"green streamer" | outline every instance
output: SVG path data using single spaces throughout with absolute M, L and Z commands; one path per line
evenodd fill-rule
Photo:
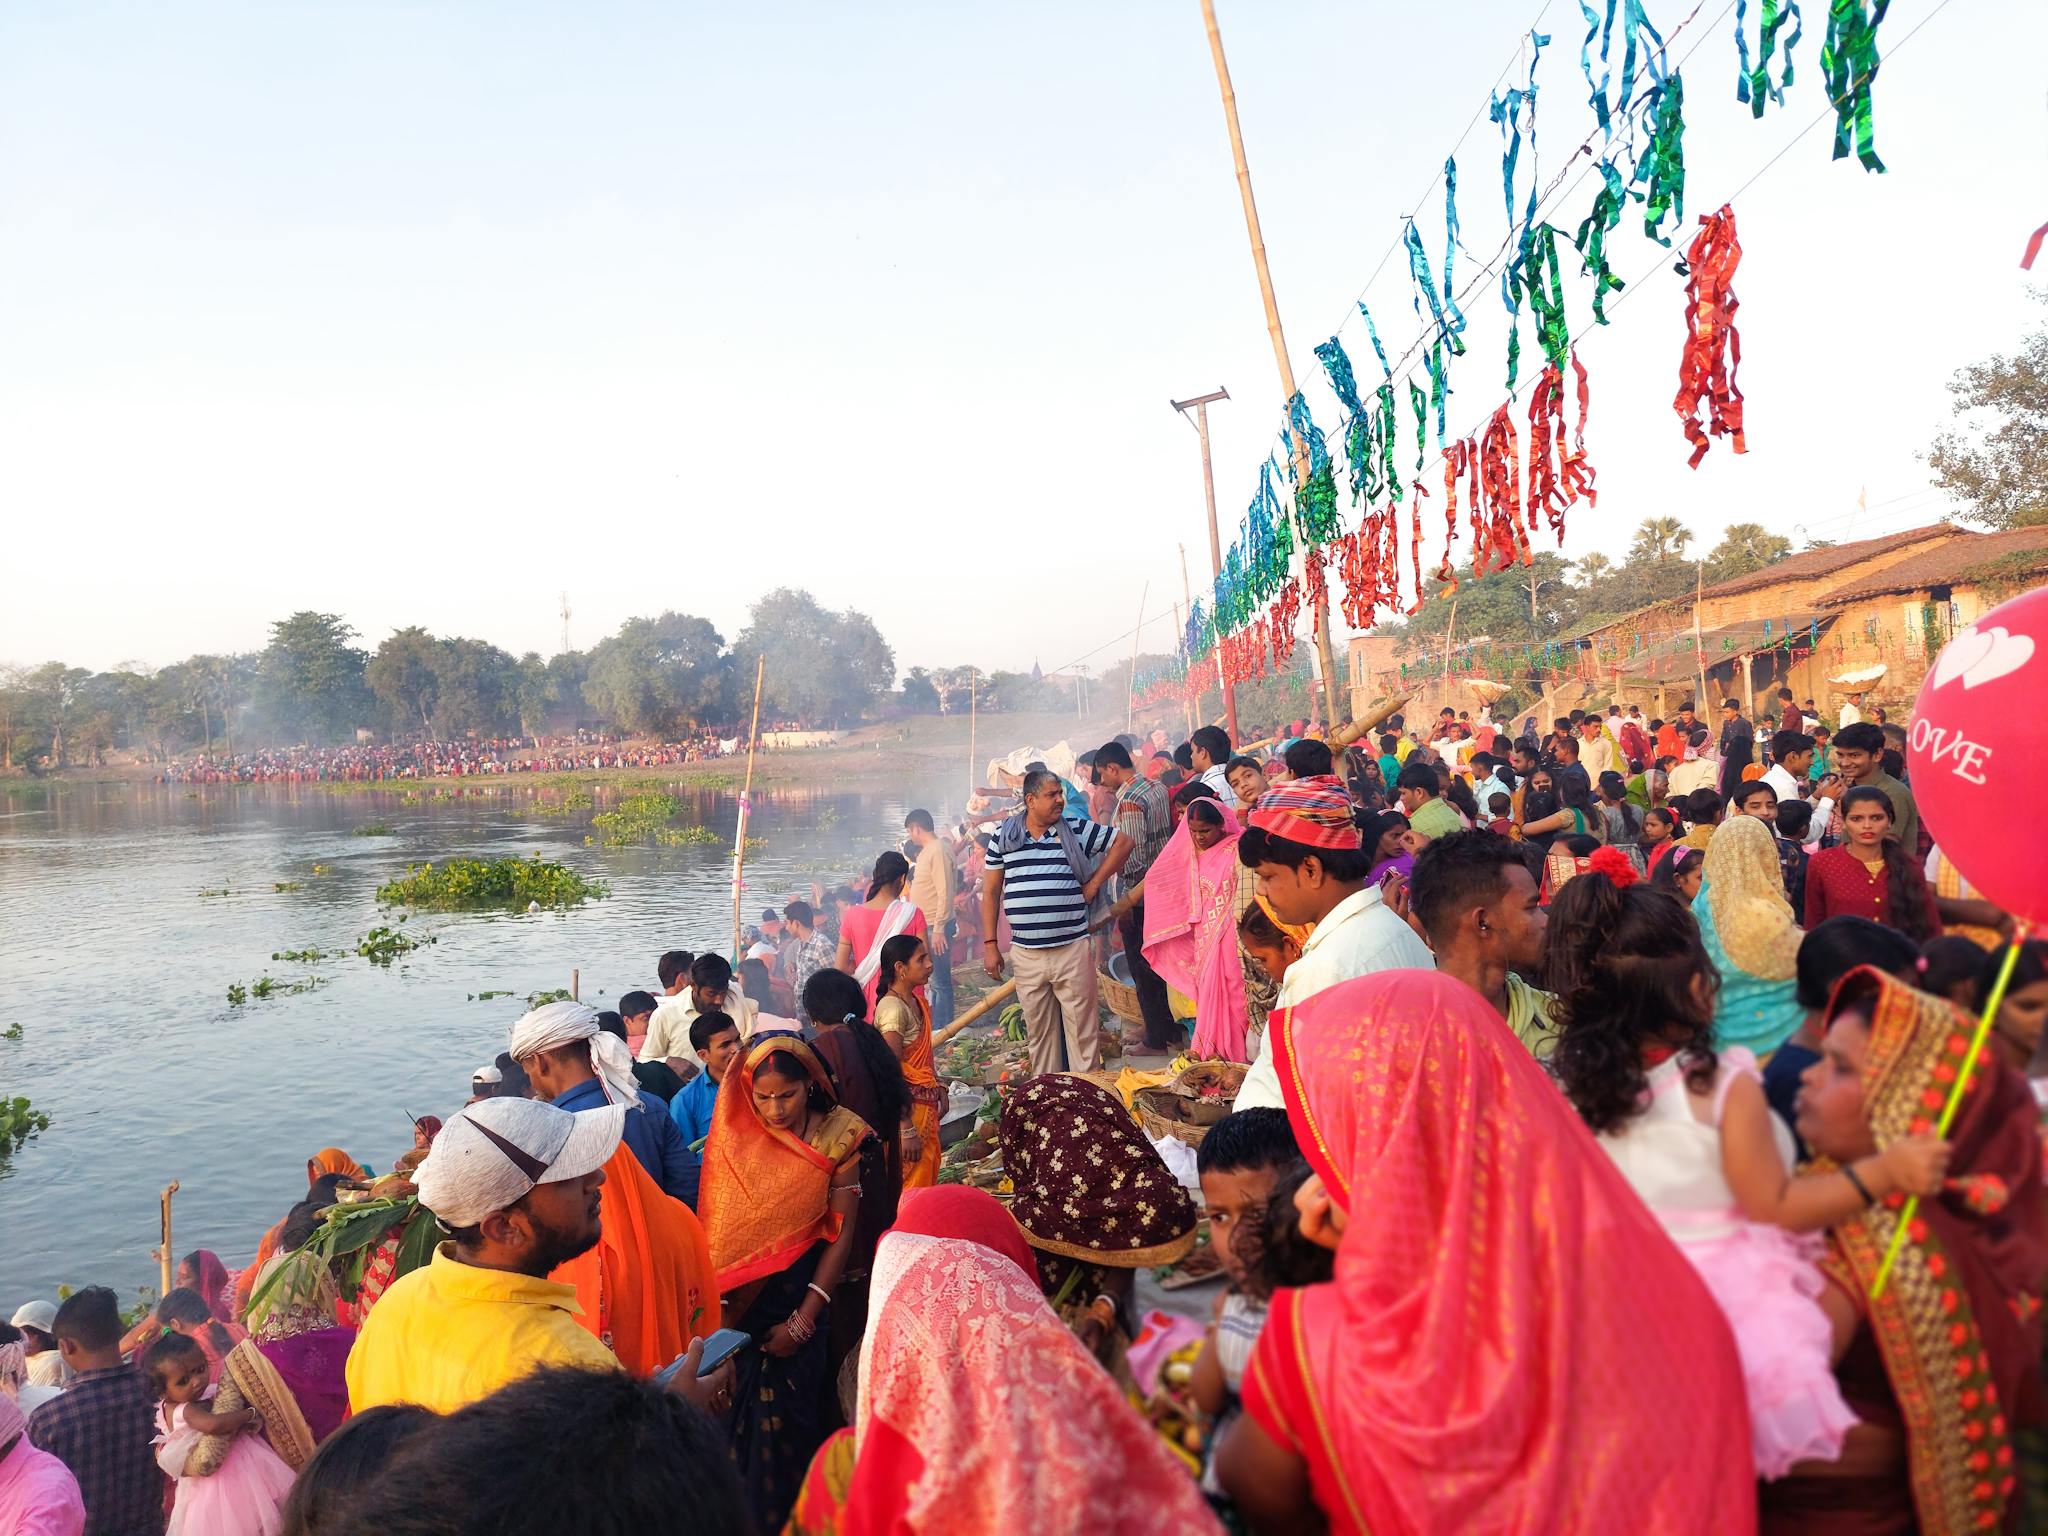
M 1327 342 L 1316 347 L 1315 354 L 1324 367 L 1333 391 L 1346 414 L 1343 428 L 1344 450 L 1348 466 L 1352 504 L 1359 505 L 1372 465 L 1371 419 L 1359 397 L 1351 362 L 1338 339 L 1334 336 Z
M 1511 87 L 1505 97 L 1494 95 L 1489 104 L 1489 119 L 1500 127 L 1503 140 L 1503 197 L 1511 236 L 1518 224 L 1523 229 L 1517 258 L 1503 266 L 1500 276 L 1501 297 L 1509 316 L 1507 387 L 1514 390 L 1518 374 L 1520 349 L 1518 305 L 1514 270 L 1527 257 L 1529 227 L 1534 221 L 1539 189 L 1532 173 L 1524 215 L 1519 222 L 1514 215 L 1514 182 L 1522 135 L 1522 109 L 1526 107 L 1532 145 L 1534 140 L 1537 88 L 1535 76 L 1542 49 L 1550 42 L 1550 36 L 1530 31 L 1532 50 L 1526 87 Z
M 1395 459 L 1395 446 L 1398 433 L 1396 399 L 1393 386 L 1391 382 L 1381 385 L 1377 392 L 1378 418 L 1376 436 L 1381 456 L 1381 469 L 1384 480 L 1383 493 L 1397 502 L 1402 496 L 1402 486 Z
M 1623 289 L 1626 284 L 1613 274 L 1606 250 L 1607 237 L 1619 225 L 1629 194 L 1619 169 L 1609 159 L 1600 163 L 1603 185 L 1588 216 L 1579 226 L 1572 242 L 1582 257 L 1582 272 L 1595 276 L 1596 285 L 1592 301 L 1592 308 L 1597 324 L 1608 324 L 1604 309 L 1606 293 Z
M 1289 420 L 1292 433 L 1305 447 L 1308 460 L 1308 472 L 1305 482 L 1297 482 L 1295 501 L 1296 518 L 1305 546 L 1319 545 L 1335 538 L 1339 527 L 1333 467 L 1321 429 L 1315 425 L 1303 394 L 1297 391 L 1289 405 Z
M 1876 0 L 1867 14 L 1861 0 L 1831 0 L 1827 33 L 1821 49 L 1820 66 L 1837 118 L 1832 159 L 1843 158 L 1853 150 L 1866 171 L 1884 172 L 1886 168 L 1874 149 L 1872 87 L 1879 63 L 1875 36 L 1886 14 L 1890 0 Z
M 1759 50 L 1755 66 L 1751 67 L 1745 31 L 1747 0 L 1737 0 L 1735 26 L 1739 57 L 1737 100 L 1750 105 L 1754 119 L 1762 117 L 1767 99 L 1783 106 L 1785 90 L 1794 80 L 1793 50 L 1803 36 L 1803 24 L 1797 0 L 1760 0 Z M 1772 81 L 1770 64 L 1779 33 L 1788 20 L 1792 27 L 1791 35 L 1784 40 L 1782 51 L 1783 74 L 1776 82 Z
M 1546 222 L 1524 237 L 1519 285 L 1537 322 L 1537 337 L 1550 367 L 1562 369 L 1568 360 L 1570 338 L 1556 244 L 1557 229 Z
M 1448 383 L 1442 345 L 1438 344 L 1432 347 L 1430 355 L 1430 398 L 1436 414 L 1436 440 L 1439 450 L 1444 449 L 1446 436 L 1446 402 L 1452 391 Z
M 1682 225 L 1684 209 L 1683 106 L 1682 78 L 1675 71 L 1656 89 L 1650 112 L 1651 136 L 1632 181 L 1647 182 L 1643 223 L 1646 235 L 1669 249 L 1673 241 L 1660 230 L 1667 215 L 1673 222 L 1673 233 Z
M 1418 472 L 1422 469 L 1426 454 L 1426 435 L 1428 416 L 1428 403 L 1426 393 L 1410 378 L 1407 382 L 1409 401 L 1415 418 L 1416 438 L 1416 456 L 1415 467 Z

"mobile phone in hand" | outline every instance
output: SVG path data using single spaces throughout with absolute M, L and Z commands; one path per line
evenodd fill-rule
M 696 1374 L 700 1379 L 707 1376 L 753 1341 L 752 1337 L 743 1331 L 732 1329 L 719 1329 L 706 1338 Z M 686 1353 L 656 1372 L 653 1378 L 654 1384 L 666 1388 L 687 1361 Z

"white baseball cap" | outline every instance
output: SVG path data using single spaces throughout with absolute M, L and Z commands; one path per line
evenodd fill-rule
M 11 1318 L 11 1325 L 17 1328 L 32 1327 L 44 1333 L 54 1333 L 58 1307 L 53 1301 L 39 1299 L 28 1302 L 19 1307 Z
M 447 1227 L 472 1227 L 488 1215 L 513 1204 L 537 1185 L 582 1177 L 604 1166 L 621 1141 L 626 1107 L 622 1103 L 574 1113 L 524 1098 L 492 1098 L 470 1105 L 448 1120 L 414 1175 L 420 1201 Z

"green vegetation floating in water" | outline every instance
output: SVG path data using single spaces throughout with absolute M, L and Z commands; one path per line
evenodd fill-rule
M 17 1021 L 12 1023 L 5 1031 L 0 1031 L 0 1039 L 19 1041 L 23 1038 L 23 1025 Z
M 50 1117 L 45 1113 L 34 1109 L 27 1097 L 15 1097 L 10 1099 L 0 1099 L 0 1154 L 7 1153 L 50 1125 Z
M 360 938 L 355 949 L 356 955 L 369 959 L 373 963 L 387 966 L 398 957 L 437 942 L 435 937 L 416 939 L 387 926 L 378 926 Z
M 265 974 L 244 987 L 241 983 L 231 983 L 227 989 L 227 1000 L 231 1006 L 240 1006 L 251 1000 L 263 1000 L 306 993 L 326 984 L 326 977 L 311 976 L 294 981 L 283 981 Z
M 475 994 L 470 994 L 470 1000 L 488 1001 L 515 995 L 510 989 L 502 989 L 498 990 L 488 990 Z
M 587 880 L 559 862 L 543 861 L 536 855 L 530 858 L 504 857 L 493 859 L 459 858 L 444 863 L 410 866 L 406 876 L 379 886 L 375 896 L 380 903 L 444 910 L 523 909 L 535 903 L 544 908 L 563 908 L 610 894 L 603 881 Z
M 217 889 L 203 889 L 197 893 L 202 898 L 220 897 L 234 894 L 229 887 L 224 886 Z
M 302 882 L 273 882 L 273 891 L 277 893 L 287 893 L 302 889 Z
M 351 835 L 357 837 L 377 837 L 394 835 L 394 830 L 390 825 L 382 823 L 373 823 L 355 828 Z
M 308 948 L 300 950 L 274 951 L 271 960 L 295 963 L 315 963 L 328 957 L 327 952 L 316 948 Z
M 528 995 L 526 1001 L 529 1008 L 537 1008 L 554 1002 L 570 1000 L 572 995 L 567 988 L 533 992 Z
M 680 811 L 681 803 L 677 796 L 659 792 L 642 792 L 623 797 L 614 809 L 594 816 L 592 822 L 597 842 L 610 847 L 629 846 L 653 840 Z

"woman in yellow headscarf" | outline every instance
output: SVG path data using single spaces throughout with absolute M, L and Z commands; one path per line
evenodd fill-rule
M 1714 829 L 1703 864 L 1703 885 L 1691 904 L 1706 948 L 1721 977 L 1714 1022 L 1716 1046 L 1740 1045 L 1762 1058 L 1776 1050 L 1803 1023 L 1805 1012 L 1796 995 L 1797 954 L 1803 936 L 1786 895 L 1774 835 L 1761 819 L 1737 814 Z

